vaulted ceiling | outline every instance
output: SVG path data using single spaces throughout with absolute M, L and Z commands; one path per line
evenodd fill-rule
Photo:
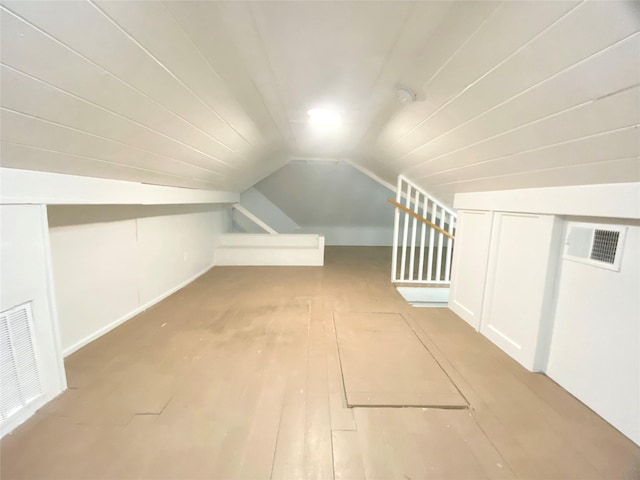
M 244 190 L 293 159 L 350 159 L 391 183 L 400 172 L 448 202 L 456 192 L 542 186 L 640 181 L 640 2 L 607 1 L 499 2 L 470 1 L 414 2 L 120 2 L 106 1 L 34 2 L 2 1 L 1 9 L 1 166 L 209 189 Z M 341 126 L 321 130 L 307 121 L 306 110 L 316 106 L 330 106 L 343 113 Z M 417 97 L 414 103 L 401 104 L 395 95 L 399 85 L 412 89 Z

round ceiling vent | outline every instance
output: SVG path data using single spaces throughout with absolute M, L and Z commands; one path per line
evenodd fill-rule
M 406 104 L 412 103 L 416 98 L 415 93 L 410 89 L 406 87 L 399 87 L 396 92 L 396 96 L 401 103 Z

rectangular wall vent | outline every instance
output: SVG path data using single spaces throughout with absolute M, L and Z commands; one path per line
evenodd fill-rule
M 13 416 L 42 394 L 42 390 L 35 347 L 33 332 L 34 332 L 31 308 L 31 304 L 27 303 L 0 313 L 0 423 Z
M 565 244 L 564 254 L 564 258 L 616 271 L 619 271 L 622 250 L 622 246 L 626 227 L 621 226 L 578 224 L 569 224 L 568 232 Z
M 613 265 L 615 260 L 620 232 L 618 231 L 595 229 L 593 237 L 593 242 L 591 250 L 590 259 L 596 261 L 607 263 Z

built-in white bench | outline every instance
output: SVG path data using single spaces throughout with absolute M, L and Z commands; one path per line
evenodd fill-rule
M 220 243 L 215 252 L 215 265 L 222 266 L 324 266 L 324 250 L 325 240 L 323 236 L 312 234 L 244 234 L 226 234 L 221 236 Z

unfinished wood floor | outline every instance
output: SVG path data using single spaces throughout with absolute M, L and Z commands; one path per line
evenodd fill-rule
M 640 478 L 640 449 L 547 377 L 528 373 L 447 309 L 413 309 L 405 304 L 388 281 L 390 248 L 327 248 L 325 268 L 217 267 L 187 287 L 71 356 L 66 362 L 70 389 L 1 442 L 1 478 L 95 478 L 335 479 L 483 479 L 589 479 Z M 391 312 L 401 314 L 472 405 L 468 410 L 408 408 L 346 408 L 332 320 L 334 312 Z

